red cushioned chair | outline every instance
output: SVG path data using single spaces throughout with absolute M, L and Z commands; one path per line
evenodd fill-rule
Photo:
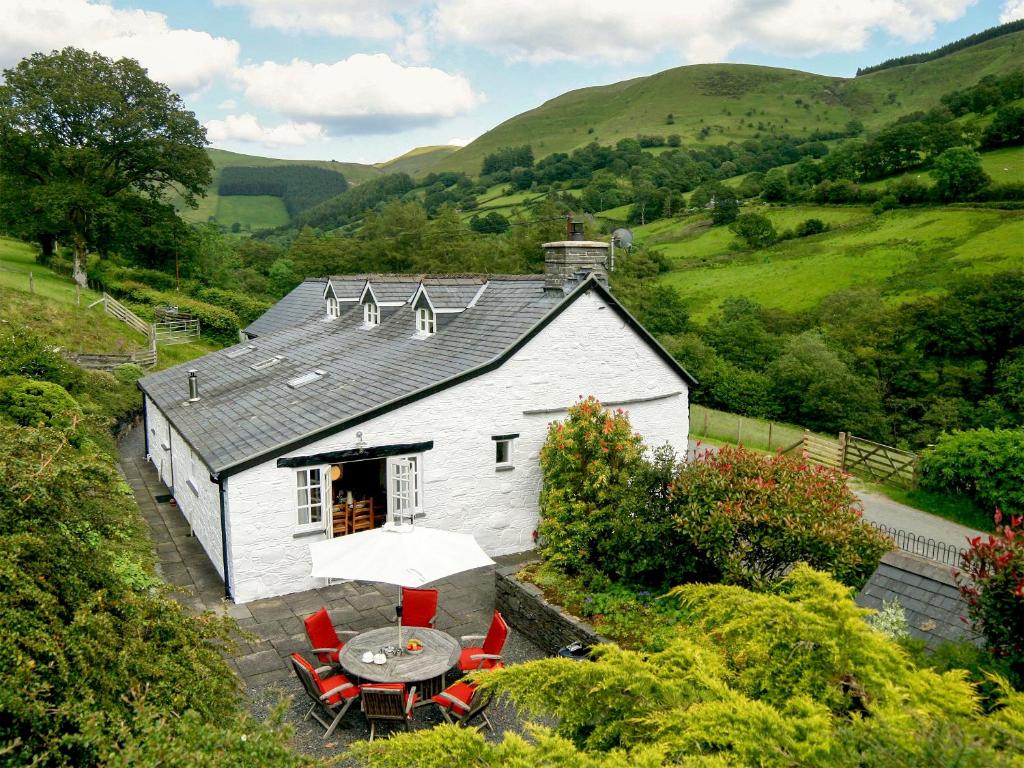
M 462 650 L 459 660 L 459 669 L 463 672 L 494 668 L 500 663 L 502 651 L 508 635 L 508 627 L 500 613 L 496 610 L 486 636 L 474 635 L 467 635 L 462 637 L 462 643 L 474 640 L 483 640 L 482 646 L 467 647 Z
M 447 722 L 459 726 L 469 726 L 474 719 L 481 717 L 489 729 L 493 730 L 493 726 L 487 717 L 485 710 L 493 698 L 493 694 L 477 694 L 477 684 L 463 681 L 459 681 L 447 688 L 432 699 Z M 503 667 L 502 662 L 496 662 L 494 669 Z
M 418 627 L 433 628 L 437 613 L 438 593 L 437 589 L 417 589 L 402 587 L 402 625 L 408 627 Z
M 359 686 L 363 712 L 370 726 L 370 741 L 374 739 L 376 723 L 380 721 L 391 721 L 404 722 L 407 731 L 411 722 L 413 709 L 418 699 L 415 686 L 407 691 L 404 683 L 373 683 Z
M 305 630 L 312 647 L 311 651 L 321 664 L 337 664 L 340 652 L 344 646 L 337 633 L 325 608 L 321 608 L 304 620 Z M 342 631 L 342 634 L 353 635 L 358 633 L 350 631 Z
M 315 668 L 300 654 L 292 653 L 291 660 L 293 667 L 312 703 L 303 720 L 313 717 L 326 729 L 324 736 L 325 740 L 334 732 L 341 720 L 352 704 L 360 695 L 360 690 L 342 674 L 329 674 L 333 667 L 325 666 Z

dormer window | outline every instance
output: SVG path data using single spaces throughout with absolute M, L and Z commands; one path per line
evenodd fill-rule
M 379 325 L 380 321 L 380 308 L 374 301 L 369 301 L 363 305 L 364 311 L 364 326 L 371 327 Z
M 419 335 L 426 336 L 434 335 L 436 329 L 435 313 L 427 306 L 416 308 L 416 330 Z
M 327 297 L 327 318 L 336 318 L 340 317 L 340 307 L 339 300 L 333 296 Z

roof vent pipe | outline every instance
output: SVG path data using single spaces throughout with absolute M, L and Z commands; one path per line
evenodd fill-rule
M 189 395 L 188 402 L 195 402 L 200 399 L 198 387 L 197 371 L 194 369 L 188 369 L 188 383 Z

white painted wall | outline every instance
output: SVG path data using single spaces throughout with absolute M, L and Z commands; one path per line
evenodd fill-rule
M 688 431 L 688 394 L 685 382 L 594 292 L 582 296 L 500 368 L 287 454 L 294 457 L 355 447 L 358 430 L 369 447 L 434 440 L 434 448 L 422 456 L 424 525 L 472 533 L 492 556 L 530 549 L 538 518 L 537 504 L 541 481 L 538 457 L 550 421 L 564 417 L 564 411 L 530 415 L 523 411 L 564 408 L 590 393 L 607 402 L 656 397 L 660 399 L 625 406 L 635 428 L 652 448 L 667 443 L 685 457 Z M 295 469 L 277 468 L 275 459 L 227 478 L 231 581 L 234 599 L 240 602 L 322 586 L 324 581 L 310 578 L 309 544 L 327 535 L 294 537 L 296 517 Z M 514 448 L 514 471 L 495 472 L 493 435 L 520 433 Z
M 170 488 L 180 510 L 218 572 L 223 579 L 223 564 L 222 541 L 220 525 L 219 486 L 209 480 L 210 470 L 196 453 L 194 464 L 190 463 L 190 448 L 177 430 L 172 425 L 168 431 L 168 422 L 155 404 L 146 396 L 146 427 L 148 435 L 150 459 L 159 473 L 162 481 Z

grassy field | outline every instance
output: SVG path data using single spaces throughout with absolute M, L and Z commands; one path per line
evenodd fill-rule
M 34 261 L 36 250 L 34 246 L 6 238 L 0 238 L 0 321 L 31 328 L 69 351 L 108 354 L 121 354 L 146 347 L 147 338 L 106 313 L 101 305 L 87 306 L 101 297 L 85 288 L 81 293 L 81 306 L 76 305 L 74 285 L 69 279 L 57 275 Z M 217 344 L 201 340 L 193 343 L 159 347 L 159 368 L 172 366 L 219 348 Z M 28 292 L 28 271 L 33 273 L 35 293 Z
M 259 167 L 289 165 L 309 165 L 335 171 L 343 174 L 350 184 L 357 184 L 380 175 L 382 171 L 371 165 L 323 160 L 290 160 L 248 155 L 208 147 L 207 152 L 214 166 L 212 182 L 207 190 L 206 197 L 199 199 L 197 209 L 189 208 L 178 197 L 173 201 L 182 218 L 191 223 L 206 222 L 212 217 L 221 225 L 228 226 L 237 221 L 244 227 L 256 229 L 287 223 L 288 217 L 281 200 L 280 210 L 271 212 L 271 204 L 265 203 L 233 202 L 222 207 L 221 198 L 217 192 L 222 168 L 233 166 L 254 166 Z M 277 223 L 271 224 L 264 223 L 272 220 Z
M 651 76 L 569 92 L 508 120 L 442 160 L 433 169 L 478 173 L 484 156 L 502 147 L 530 144 L 537 160 L 553 152 L 566 152 L 595 140 L 604 145 L 640 133 L 661 135 L 680 134 L 684 145 L 696 142 L 724 143 L 774 131 L 800 136 L 819 130 L 841 130 L 854 117 L 871 129 L 912 111 L 933 107 L 944 93 L 976 83 L 984 74 L 1003 73 L 1019 66 L 1024 32 L 1017 32 L 980 44 L 933 61 L 888 69 L 852 79 L 823 76 L 799 71 L 735 64 L 717 64 L 677 67 Z
M 981 153 L 982 163 L 983 168 L 995 183 L 1024 183 L 1024 146 L 1017 146 Z M 906 176 L 911 176 L 931 187 L 934 183 L 931 174 L 926 170 L 916 170 L 901 175 L 863 184 L 864 188 L 875 189 L 880 189 L 897 180 Z
M 690 408 L 690 438 L 708 439 L 717 443 L 739 444 L 752 449 L 771 452 L 781 449 L 788 449 L 803 438 L 804 430 L 798 426 L 748 417 L 704 407 L 693 403 Z
M 636 228 L 638 242 L 656 246 L 672 259 L 675 268 L 660 278 L 678 289 L 689 302 L 695 318 L 704 320 L 729 296 L 746 296 L 766 306 L 792 310 L 808 309 L 830 293 L 853 287 L 873 287 L 891 301 L 902 301 L 943 288 L 955 276 L 966 271 L 981 273 L 1024 268 L 1020 243 L 1024 242 L 1024 212 L 963 208 L 922 208 L 897 210 L 875 217 L 862 207 L 792 206 L 762 209 L 778 227 L 790 227 L 811 216 L 827 221 L 833 229 L 820 235 L 786 241 L 766 249 L 733 251 L 730 247 L 735 237 L 726 227 L 713 227 L 701 216 L 692 216 Z
M 230 227 L 232 223 L 237 222 L 245 228 L 256 230 L 277 227 L 288 223 L 289 217 L 282 198 L 273 196 L 261 195 L 259 196 L 222 196 L 218 197 L 216 218 L 219 223 Z
M 386 173 L 397 173 L 404 172 L 414 177 L 428 173 L 439 161 L 458 150 L 459 147 L 452 145 L 435 145 L 415 148 L 404 154 L 383 163 L 378 163 L 375 167 Z

